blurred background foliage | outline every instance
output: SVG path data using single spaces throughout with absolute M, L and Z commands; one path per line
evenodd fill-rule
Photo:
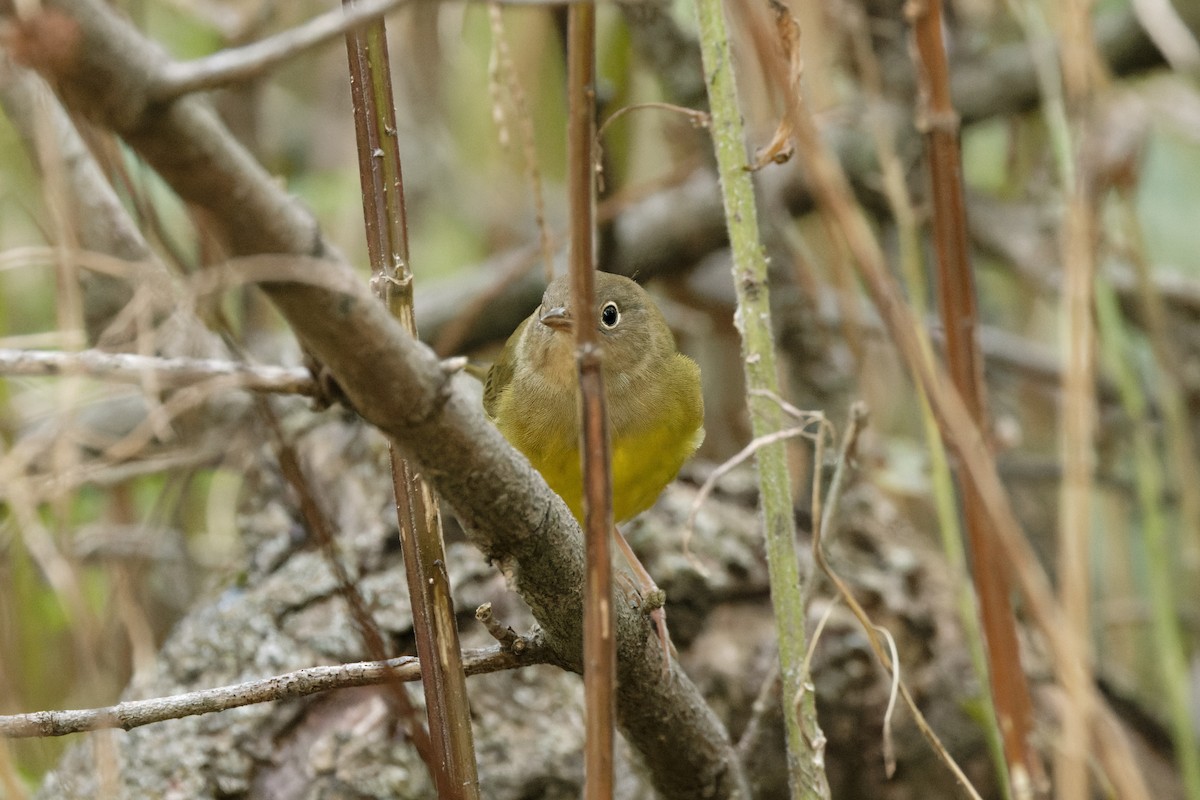
M 138 389 L 76 378 L 0 380 L 4 504 L 0 508 L 0 712 L 100 705 L 115 700 L 133 671 L 150 666 L 157 644 L 195 597 L 235 582 L 244 552 L 236 520 L 243 460 L 258 457 L 263 443 L 248 429 L 216 448 L 185 421 L 163 425 L 131 453 L 112 454 L 154 407 Z M 1135 424 L 1149 423 L 1169 479 L 1161 504 L 1168 519 L 1176 610 L 1191 654 L 1193 697 L 1200 685 L 1200 532 L 1188 529 L 1176 511 L 1180 487 L 1159 410 L 1163 368 L 1177 374 L 1193 437 L 1200 390 L 1200 64 L 1170 68 L 1154 53 L 1107 76 L 1097 104 L 1098 168 L 1129 171 L 1099 203 L 1101 274 L 1128 288 L 1138 259 L 1147 264 L 1170 310 L 1169 332 L 1180 363 L 1157 364 L 1130 291 L 1121 294 L 1129 325 L 1125 353 L 1153 403 L 1147 420 L 1129 419 L 1101 369 L 1101 422 L 1092 550 L 1096 647 L 1100 677 L 1159 721 L 1167 716 L 1150 630 L 1149 583 L 1163 579 L 1146 559 L 1129 434 Z M 522 100 L 498 64 L 495 17 L 484 3 L 428 3 L 405 8 L 389 18 L 419 320 L 437 333 L 486 286 L 513 284 L 512 263 L 525 264 L 535 285 L 541 270 L 530 154 L 536 164 L 549 236 L 560 246 L 564 227 L 565 106 L 562 15 L 543 8 L 505 8 L 499 15 Z M 1030 538 L 1053 568 L 1058 477 L 1059 224 L 1063 203 L 1052 134 L 1036 101 L 1006 101 L 998 69 L 980 91 L 996 93 L 995 110 L 971 118 L 962 133 L 964 164 L 999 459 Z M 650 281 L 682 343 L 704 367 L 708 412 L 704 461 L 725 459 L 748 441 L 728 270 L 720 230 L 693 229 L 687 189 L 689 179 L 712 172 L 708 135 L 674 112 L 644 108 L 615 120 L 603 139 L 601 263 Z M 936 538 L 919 408 L 913 389 L 850 275 L 844 250 L 805 199 L 795 200 L 796 166 L 767 167 L 759 177 L 792 402 L 842 420 L 849 400 L 861 396 L 874 413 L 863 468 Z M 325 234 L 354 264 L 367 264 L 344 48 L 336 42 L 297 56 L 280 70 L 211 97 L 239 138 L 321 221 Z M 37 161 L 6 117 L 0 117 L 0 348 L 78 349 L 88 341 L 69 300 L 75 275 L 56 268 L 51 250 L 27 257 L 28 248 L 66 243 L 54 175 Z M 882 101 L 920 215 L 924 188 L 905 26 L 898 4 L 829 0 L 791 5 L 803 25 L 807 101 L 834 136 L 866 132 L 868 96 L 850 53 L 851 21 L 861 11 L 884 72 Z M 332 6 L 307 0 L 123 0 L 117 4 L 176 59 L 195 58 L 283 30 Z M 600 7 L 600 119 L 636 102 L 702 103 L 702 84 L 686 58 L 658 57 L 616 4 Z M 162 259 L 186 275 L 215 257 L 200 222 L 130 153 L 90 130 L 125 203 Z M 952 71 L 986 70 L 1003 50 L 1036 54 L 1057 32 L 1053 0 L 953 0 L 948 3 Z M 265 363 L 298 362 L 298 350 L 259 296 L 231 292 L 218 308 L 198 308 L 201 317 Z M 747 42 L 739 41 L 750 148 L 769 142 L 781 106 L 763 87 Z M 678 225 L 697 245 L 679 256 L 657 251 L 634 259 L 617 239 L 640 218 Z M 896 230 L 880 199 L 880 176 L 871 153 L 841 149 L 882 238 L 895 252 Z M 62 740 L 0 743 L 29 783 L 55 762 Z M 513 316 L 494 304 L 474 312 L 497 327 L 462 339 L 485 362 L 534 300 Z M 1095 3 L 1094 18 L 1136 27 L 1133 0 Z M 695 33 L 689 2 L 667 3 L 664 16 L 685 41 Z M 797 444 L 797 489 L 806 496 L 808 453 Z M 1040 39 L 1020 22 L 1036 17 L 1045 26 Z M 711 183 L 706 207 L 719 202 Z

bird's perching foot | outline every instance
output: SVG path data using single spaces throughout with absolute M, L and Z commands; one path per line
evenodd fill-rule
M 664 591 L 658 587 L 619 529 L 614 526 L 613 531 L 615 540 L 627 563 L 635 575 L 642 600 L 641 610 L 649 615 L 655 625 L 662 650 L 663 660 L 663 675 L 669 674 L 671 657 L 675 649 L 671 641 L 666 622 L 665 600 L 666 596 Z

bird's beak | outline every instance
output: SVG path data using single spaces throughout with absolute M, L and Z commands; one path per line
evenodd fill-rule
M 554 307 L 544 312 L 539 319 L 540 323 L 555 330 L 567 332 L 571 331 L 573 326 L 573 320 L 568 310 L 564 307 Z

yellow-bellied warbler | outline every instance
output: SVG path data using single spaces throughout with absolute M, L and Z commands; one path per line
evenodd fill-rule
M 703 440 L 703 403 L 698 364 L 677 351 L 674 339 L 658 307 L 644 289 L 629 278 L 607 273 L 595 274 L 595 292 L 611 443 L 614 521 L 625 521 L 650 507 Z M 549 283 L 540 307 L 516 329 L 487 375 L 484 393 L 485 410 L 508 440 L 523 453 L 582 523 L 582 487 L 580 449 L 580 409 L 573 329 L 577 315 L 571 309 L 569 277 L 561 277 Z

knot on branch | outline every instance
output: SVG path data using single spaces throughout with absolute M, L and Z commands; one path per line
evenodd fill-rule
M 125 26 L 128 31 L 105 31 L 99 29 L 99 19 L 86 18 L 86 12 L 81 10 L 82 19 L 55 8 L 42 8 L 31 14 L 13 13 L 3 43 L 15 61 L 36 71 L 67 100 L 70 107 L 81 109 L 118 132 L 128 132 L 140 123 L 148 108 L 149 82 L 166 60 L 159 52 L 143 47 L 124 47 L 123 43 L 132 29 L 114 17 L 102 21 L 113 26 Z

